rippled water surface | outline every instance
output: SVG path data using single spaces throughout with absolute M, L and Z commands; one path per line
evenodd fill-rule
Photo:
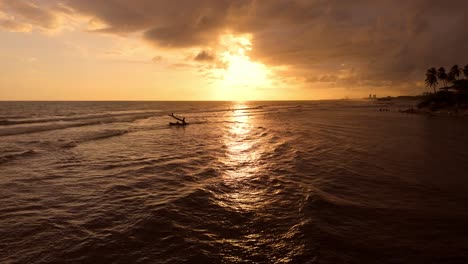
M 468 120 L 463 118 L 415 116 L 397 113 L 398 105 L 386 105 L 388 112 L 377 111 L 383 106 L 370 101 L 319 101 L 311 102 L 0 102 L 0 263 L 7 263 L 354 263 L 468 263 Z M 186 117 L 190 125 L 186 127 L 170 127 L 168 113 L 175 113 Z

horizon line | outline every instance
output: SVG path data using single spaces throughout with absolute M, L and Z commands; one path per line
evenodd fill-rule
M 220 100 L 106 100 L 108 99 L 100 100 L 0 100 L 0 102 L 257 102 L 280 101 L 278 102 L 285 101 L 316 101 L 339 100 L 361 100 L 367 98 L 334 98 L 332 99 L 306 99 L 276 100 Z

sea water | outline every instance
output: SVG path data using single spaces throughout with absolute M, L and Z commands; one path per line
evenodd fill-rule
M 459 117 L 431 117 L 398 113 L 401 103 L 342 100 L 338 101 L 248 102 L 0 102 L 0 263 L 346 263 L 468 263 L 468 119 Z M 187 127 L 168 126 L 170 113 L 186 117 Z

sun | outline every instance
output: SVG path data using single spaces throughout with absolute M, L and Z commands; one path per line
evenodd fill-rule
M 250 100 L 258 98 L 259 89 L 264 88 L 270 85 L 270 80 L 271 70 L 265 65 L 261 63 L 253 61 L 247 54 L 252 48 L 252 36 L 248 34 L 239 36 L 229 34 L 221 36 L 220 43 L 224 51 L 220 53 L 220 60 L 223 66 L 219 73 L 220 79 L 215 83 L 217 92 L 218 99 L 227 100 Z

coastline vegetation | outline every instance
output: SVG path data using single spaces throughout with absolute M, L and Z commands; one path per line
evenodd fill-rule
M 468 109 L 468 65 L 461 68 L 457 65 L 453 65 L 448 72 L 443 66 L 438 69 L 434 67 L 429 68 L 426 73 L 426 80 L 425 78 L 426 87 L 432 88 L 432 92 L 426 92 L 422 98 L 421 102 L 416 106 L 420 109 L 426 109 L 432 112 L 435 111 L 446 110 L 452 112 L 457 113 L 461 110 L 463 111 Z M 442 86 L 436 89 L 439 86 L 439 82 Z

